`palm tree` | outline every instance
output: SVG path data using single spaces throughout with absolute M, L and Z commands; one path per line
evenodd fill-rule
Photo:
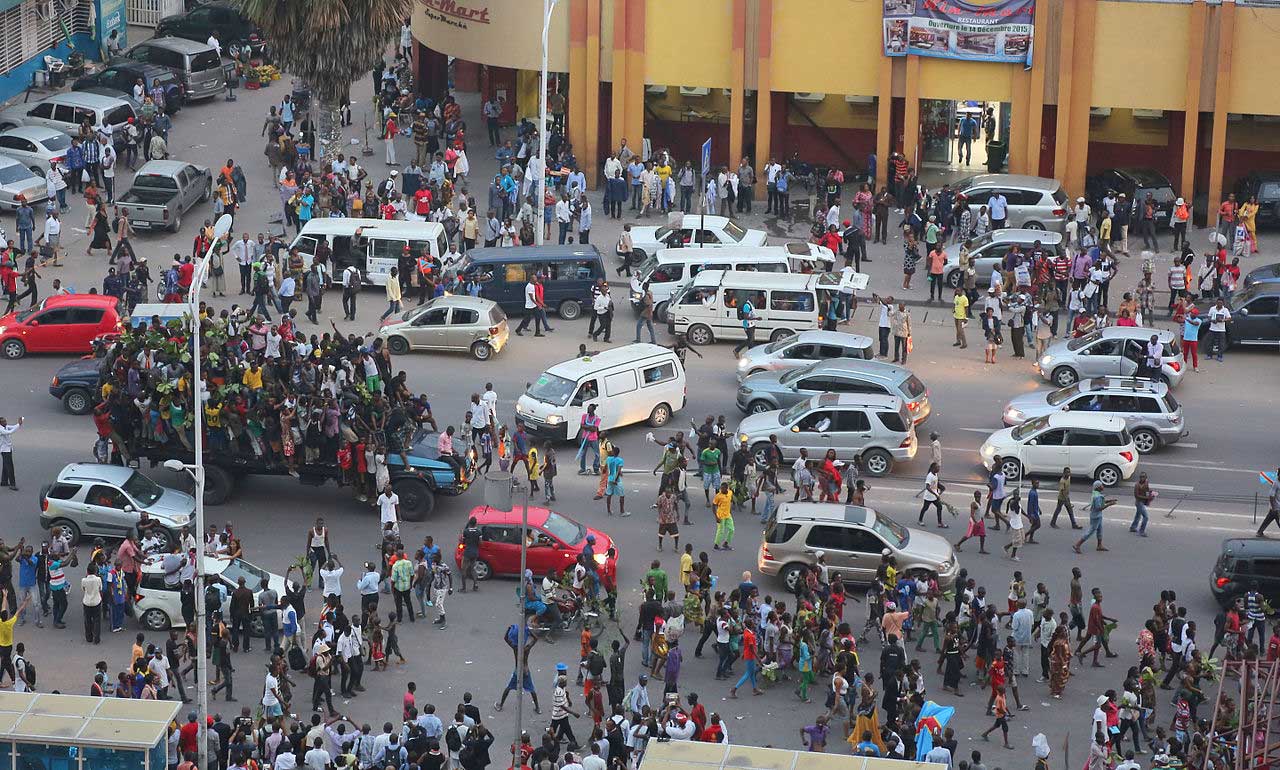
M 317 139 L 325 155 L 329 155 L 341 138 L 338 115 L 340 102 L 346 97 L 353 82 L 369 73 L 399 33 L 402 20 L 410 16 L 410 0 L 237 0 L 243 12 L 260 27 L 271 44 L 274 57 L 280 69 L 301 77 L 310 87 L 317 110 Z

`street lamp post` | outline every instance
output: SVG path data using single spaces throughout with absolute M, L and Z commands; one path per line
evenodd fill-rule
M 204 502 L 205 474 L 203 466 L 203 417 L 199 306 L 201 289 L 209 273 L 211 257 L 221 241 L 232 229 L 232 216 L 224 213 L 214 225 L 213 238 L 207 251 L 196 263 L 188 299 L 187 314 L 191 337 L 193 390 L 196 402 L 192 405 L 193 423 L 193 462 L 187 465 L 175 459 L 165 460 L 166 469 L 189 472 L 194 482 L 195 513 L 194 526 L 197 538 L 204 536 Z M 208 743 L 206 734 L 208 717 L 207 621 L 203 597 L 205 572 L 203 549 L 198 542 L 195 569 L 195 599 L 197 648 L 194 668 L 197 688 L 198 720 L 197 746 L 200 768 L 208 768 Z
M 548 100 L 547 92 L 549 52 L 548 48 L 549 28 L 553 11 L 558 0 L 543 0 L 544 16 L 541 41 L 542 45 L 540 98 L 540 122 L 538 127 L 539 157 L 539 176 L 537 188 L 537 206 L 538 218 L 534 228 L 536 245 L 544 245 L 544 229 L 547 159 L 546 155 L 547 139 Z
M 520 544 L 520 568 L 519 579 L 521 588 L 517 592 L 517 612 L 516 685 L 517 702 L 516 709 L 516 726 L 512 749 L 512 768 L 523 767 L 520 757 L 523 728 L 523 679 L 526 674 L 525 665 L 526 626 L 525 617 L 525 573 L 527 566 L 528 532 L 528 512 L 531 490 L 530 486 L 519 484 L 512 473 L 494 472 L 486 475 L 485 502 L 487 507 L 502 511 L 510 511 L 513 507 L 513 493 L 519 491 L 523 493 Z

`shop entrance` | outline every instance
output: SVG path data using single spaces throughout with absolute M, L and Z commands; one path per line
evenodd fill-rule
M 1000 171 L 1006 168 L 1010 112 L 1008 103 L 995 102 L 922 99 L 921 104 L 921 162 L 924 167 L 957 171 L 970 170 L 977 172 L 987 170 L 993 159 L 999 163 L 990 170 Z M 992 146 L 992 157 L 988 158 L 987 143 L 994 139 L 1000 147 Z M 960 136 L 967 130 L 972 139 L 966 143 Z

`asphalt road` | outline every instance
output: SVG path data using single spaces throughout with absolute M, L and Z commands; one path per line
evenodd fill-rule
M 1030 736 L 1044 730 L 1057 748 L 1070 733 L 1074 762 L 1085 744 L 1095 694 L 1120 684 L 1125 667 L 1136 659 L 1132 641 L 1161 589 L 1172 588 L 1206 628 L 1214 611 L 1206 576 L 1223 538 L 1248 534 L 1253 528 L 1257 471 L 1276 467 L 1273 415 L 1277 396 L 1274 352 L 1231 352 L 1225 364 L 1208 363 L 1178 389 L 1192 436 L 1140 463 L 1161 493 L 1146 540 L 1123 531 L 1132 513 L 1126 488 L 1107 518 L 1109 553 L 1072 554 L 1069 531 L 1046 530 L 1019 565 L 966 547 L 961 562 L 999 604 L 1015 566 L 1031 584 L 1046 582 L 1056 608 L 1063 610 L 1071 566 L 1083 568 L 1086 585 L 1104 588 L 1108 613 L 1122 620 L 1113 645 L 1123 656 L 1102 670 L 1084 668 L 1072 678 L 1063 701 L 1049 701 L 1045 685 L 1023 682 L 1022 699 L 1033 708 L 1014 719 L 1010 763 L 1030 764 Z M 454 594 L 447 631 L 426 625 L 405 629 L 400 640 L 410 663 L 366 676 L 368 692 L 340 708 L 355 719 L 377 724 L 397 714 L 405 681 L 418 681 L 420 702 L 433 701 L 446 714 L 468 689 L 504 739 L 514 728 L 514 708 L 495 715 L 489 707 L 510 672 L 500 632 L 517 614 L 513 582 L 493 580 L 477 595 Z M 930 388 L 935 412 L 922 430 L 942 435 L 949 499 L 958 504 L 981 479 L 976 449 L 988 433 L 1000 427 L 1000 407 L 1013 395 L 1043 386 L 1028 364 L 1006 358 L 994 367 L 983 366 L 979 347 L 955 351 L 946 308 L 915 307 L 916 341 L 910 364 Z M 231 503 L 208 510 L 208 521 L 233 523 L 251 561 L 281 573 L 303 550 L 305 529 L 316 516 L 325 516 L 349 572 L 374 553 L 378 527 L 374 510 L 356 503 L 344 489 L 303 487 L 284 478 L 247 480 Z M 88 418 L 67 415 L 46 390 L 49 379 L 68 357 L 32 356 L 0 365 L 0 415 L 27 418 L 15 441 L 20 493 L 0 492 L 4 540 L 39 540 L 37 492 L 67 462 L 88 459 L 94 434 Z M 395 360 L 417 390 L 429 393 L 441 424 L 460 424 L 469 396 L 491 380 L 500 396 L 500 417 L 510 421 L 514 399 L 548 364 L 571 357 L 585 337 L 586 321 L 562 323 L 545 339 L 517 338 L 490 363 L 452 355 L 407 355 Z M 267 232 L 278 205 L 260 149 L 261 118 L 288 88 L 286 79 L 261 92 L 241 92 L 238 102 L 191 105 L 178 116 L 170 147 L 176 156 L 216 168 L 229 156 L 244 164 L 252 196 L 236 222 L 235 232 Z M 558 481 L 559 510 L 611 533 L 620 543 L 624 628 L 634 624 L 641 575 L 654 557 L 673 575 L 679 566 L 672 552 L 654 553 L 655 524 L 649 507 L 657 481 L 648 475 L 658 451 L 643 440 L 648 428 L 637 426 L 614 433 L 633 475 L 627 479 L 630 519 L 608 518 L 584 481 L 569 472 Z M 796 747 L 796 728 L 812 720 L 817 706 L 799 707 L 788 687 L 775 685 L 764 697 L 727 701 L 727 686 L 708 678 L 713 664 L 688 657 L 682 673 L 682 691 L 699 693 L 709 709 L 721 711 L 734 742 Z M 78 600 L 73 600 L 66 632 L 26 627 L 17 631 L 41 669 L 41 688 L 86 692 L 95 660 L 106 659 L 114 671 L 127 665 L 132 633 L 110 636 L 99 649 L 80 642 Z M 689 361 L 689 402 L 671 426 L 719 413 L 736 425 L 734 361 L 728 345 L 716 345 Z M 913 525 L 927 459 L 921 457 L 870 483 L 869 504 L 904 523 Z M 474 490 L 459 498 L 441 500 L 431 521 L 403 526 L 407 544 L 430 534 L 450 544 L 481 495 Z M 85 258 L 83 228 L 68 229 L 62 238 L 70 253 L 66 269 L 46 271 L 81 290 L 102 280 L 103 258 Z M 740 514 L 736 551 L 714 554 L 712 565 L 722 580 L 735 580 L 743 570 L 754 570 L 758 528 Z M 989 724 L 976 698 L 937 698 L 960 707 L 955 722 L 963 751 L 985 748 L 989 763 L 1001 764 L 998 745 L 968 741 Z M 162 267 L 168 254 L 187 251 L 201 216 L 188 216 L 184 233 L 138 236 L 135 247 Z M 872 289 L 888 294 L 900 283 L 898 247 L 873 248 Z M 546 695 L 556 661 L 575 663 L 576 644 L 539 647 L 532 660 L 535 682 Z M 260 653 L 237 656 L 236 685 L 244 704 L 261 693 Z M 685 537 L 704 551 L 713 534 L 710 512 L 697 504 Z M 384 306 L 381 292 L 369 291 L 360 299 L 360 323 L 339 326 L 368 332 Z M 611 249 L 621 224 L 598 218 L 593 240 Z M 629 341 L 630 312 L 621 301 L 614 343 Z M 482 146 L 473 146 L 473 180 L 493 167 Z M 875 321 L 862 309 L 851 330 L 875 336 Z M 929 656 L 922 659 L 931 694 L 942 696 Z M 375 179 L 385 173 L 380 149 L 365 161 Z M 160 483 L 178 483 L 173 474 L 158 468 L 148 473 Z M 875 667 L 878 644 L 863 648 L 864 665 Z M 785 236 L 785 230 L 756 216 L 746 219 Z M 84 208 L 78 200 L 68 222 L 83 224 Z M 632 682 L 640 669 L 633 649 L 626 678 Z M 764 578 L 763 593 L 781 593 L 780 583 Z M 1161 701 L 1156 720 L 1166 724 L 1171 709 Z M 1138 276 L 1125 271 L 1120 284 L 1131 285 Z M 859 620 L 866 608 L 854 603 L 849 610 Z M 227 715 L 237 710 L 219 701 L 213 705 Z M 545 726 L 546 714 L 525 724 Z

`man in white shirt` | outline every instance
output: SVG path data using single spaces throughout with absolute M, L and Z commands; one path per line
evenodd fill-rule
M 319 573 L 322 581 L 322 597 L 336 596 L 341 600 L 342 594 L 341 580 L 344 570 L 338 558 L 331 554 L 329 560 Z
M 490 419 L 497 423 L 497 412 L 498 396 L 491 382 L 485 382 L 485 390 L 481 397 L 481 400 L 487 409 Z
M 558 239 L 558 244 L 565 245 L 569 233 L 572 220 L 572 210 L 568 194 L 563 193 L 555 206 L 555 217 L 559 228 Z
M 315 738 L 313 744 L 313 748 L 308 751 L 304 758 L 304 764 L 311 770 L 326 770 L 331 760 L 331 755 L 323 746 L 324 742 L 322 738 Z
M 1215 357 L 1215 349 L 1218 362 L 1223 362 L 1223 355 L 1226 345 L 1226 338 L 1227 324 L 1231 319 L 1231 312 L 1224 304 L 1223 298 L 1219 298 L 1214 306 L 1208 311 L 1209 323 L 1209 331 L 1211 335 L 1211 345 L 1207 352 L 1207 358 L 1211 359 Z
M 389 523 L 394 531 L 398 531 L 398 517 L 400 500 L 398 496 L 393 490 L 391 484 L 387 482 L 377 500 L 380 516 L 381 529 L 385 532 Z
M 100 161 L 104 182 L 104 188 L 107 194 L 107 203 L 114 204 L 115 165 L 117 158 L 117 154 L 108 136 L 100 136 Z
M 216 35 L 216 30 L 210 34 L 206 41 L 207 45 L 214 48 L 217 52 L 220 59 L 222 55 L 221 45 L 219 40 Z
M 515 330 L 516 336 L 522 336 L 532 319 L 535 327 L 535 337 L 545 336 L 542 331 L 541 319 L 536 311 L 538 306 L 537 297 L 536 275 L 526 283 L 524 290 L 524 315 L 520 323 Z M 561 243 L 564 242 L 564 234 L 568 222 L 566 218 L 561 225 Z M 568 210 L 568 201 L 561 201 L 557 206 L 557 217 L 559 217 L 562 203 Z

